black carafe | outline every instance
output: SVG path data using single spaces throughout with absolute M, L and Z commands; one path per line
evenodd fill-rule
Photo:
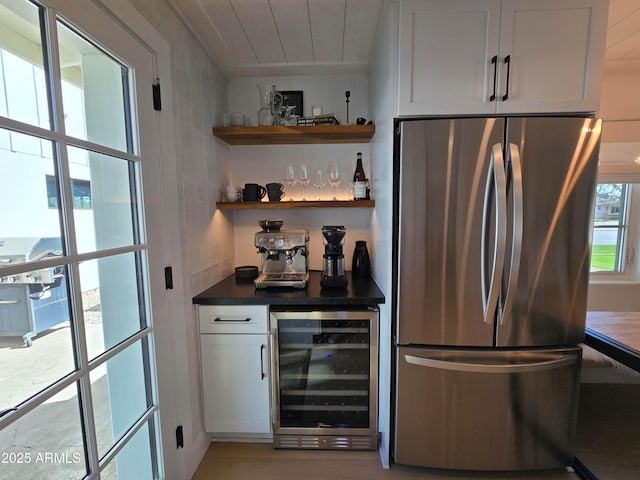
M 371 271 L 370 260 L 367 248 L 365 241 L 359 240 L 361 241 L 356 241 L 352 262 L 352 275 L 355 277 L 370 277 Z

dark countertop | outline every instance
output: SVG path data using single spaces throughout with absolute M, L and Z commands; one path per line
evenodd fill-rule
M 307 289 L 298 289 L 290 287 L 274 287 L 263 289 L 256 289 L 252 281 L 236 281 L 234 273 L 230 275 L 208 289 L 193 297 L 192 304 L 207 305 L 281 305 L 304 306 L 365 306 L 385 303 L 385 297 L 375 282 L 371 279 L 353 278 L 351 272 L 347 272 L 348 284 L 347 289 L 321 289 L 320 284 L 321 271 L 311 271 Z

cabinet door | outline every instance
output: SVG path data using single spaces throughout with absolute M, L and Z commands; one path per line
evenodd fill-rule
M 608 2 L 600 0 L 511 0 L 503 2 L 502 9 L 500 43 L 500 84 L 498 100 L 498 113 L 571 112 L 595 112 L 599 104 L 601 70 L 603 66 Z M 508 99 L 503 101 L 502 97 L 507 91 L 507 70 L 509 75 Z M 509 69 L 503 60 L 510 55 Z
M 267 335 L 217 334 L 201 334 L 201 343 L 202 371 L 204 398 L 205 431 L 215 433 L 269 433 L 271 429 L 269 395 Z
M 400 3 L 399 100 L 399 115 L 459 114 L 468 113 L 495 113 L 496 103 L 490 99 L 493 92 L 495 73 L 492 57 L 497 55 L 499 43 L 500 0 L 439 0 L 433 1 L 415 0 Z

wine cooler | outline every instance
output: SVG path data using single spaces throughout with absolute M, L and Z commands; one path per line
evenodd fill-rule
M 270 311 L 270 323 L 274 374 L 272 383 L 274 448 L 343 449 L 375 450 L 377 446 L 378 313 L 375 308 L 365 310 L 317 311 Z

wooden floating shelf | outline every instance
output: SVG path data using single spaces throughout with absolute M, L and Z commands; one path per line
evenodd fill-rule
M 219 127 L 213 128 L 213 135 L 231 145 L 257 145 L 280 144 L 313 144 L 368 143 L 375 132 L 375 125 L 317 125 L 315 126 L 275 126 L 253 127 Z
M 315 201 L 294 201 L 266 202 L 217 202 L 216 207 L 219 209 L 234 209 L 238 210 L 243 209 L 284 209 L 307 208 L 373 208 L 375 205 L 375 200 L 319 200 Z

